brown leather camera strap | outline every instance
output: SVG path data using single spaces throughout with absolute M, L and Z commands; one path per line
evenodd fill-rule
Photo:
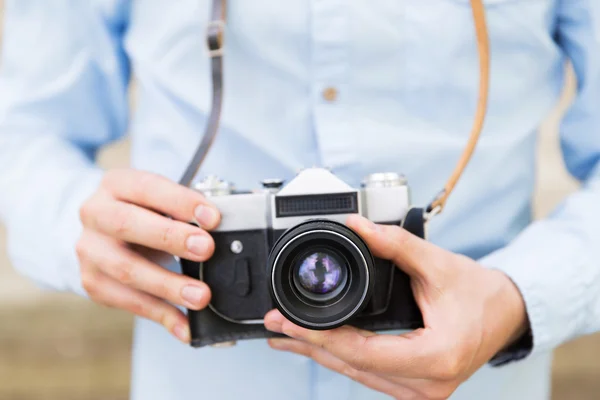
M 480 65 L 479 88 L 478 102 L 473 125 L 467 145 L 462 154 L 452 174 L 442 190 L 428 206 L 426 210 L 428 214 L 434 215 L 440 213 L 443 209 L 447 200 L 465 169 L 474 151 L 483 127 L 485 116 L 487 111 L 490 73 L 490 59 L 489 40 L 484 6 L 481 0 L 470 0 L 471 4 L 474 21 Z
M 474 151 L 482 130 L 487 109 L 490 73 L 490 66 L 489 41 L 484 6 L 481 0 L 470 0 L 475 28 L 480 67 L 478 103 L 476 108 L 474 121 L 468 142 L 453 172 L 443 188 L 426 209 L 428 216 L 440 213 L 466 167 Z M 211 58 L 212 78 L 212 106 L 203 138 L 179 183 L 186 186 L 190 186 L 209 150 L 217 134 L 222 107 L 223 85 L 223 60 L 226 14 L 226 0 L 212 0 L 211 20 L 207 28 L 207 41 L 208 51 Z

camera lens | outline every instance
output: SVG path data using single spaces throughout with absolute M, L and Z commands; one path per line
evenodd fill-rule
M 309 251 L 307 255 L 302 255 L 294 268 L 294 273 L 293 280 L 296 287 L 301 294 L 313 301 L 324 301 L 329 300 L 337 296 L 344 288 L 347 281 L 348 267 L 341 257 L 337 255 L 331 250 L 324 249 L 320 251 Z
M 269 257 L 271 295 L 277 308 L 289 319 L 299 325 L 311 329 L 331 329 L 342 325 L 361 311 L 370 299 L 374 280 L 373 271 L 373 258 L 368 248 L 361 238 L 345 225 L 329 220 L 309 220 L 286 231 L 275 243 Z

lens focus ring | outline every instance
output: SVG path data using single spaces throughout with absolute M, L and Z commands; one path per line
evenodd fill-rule
M 333 221 L 323 220 L 312 220 L 299 225 L 285 232 L 273 247 L 269 260 L 271 282 L 269 286 L 276 306 L 287 318 L 299 325 L 312 329 L 330 329 L 342 325 L 360 311 L 370 299 L 373 281 L 373 257 L 362 239 L 346 226 Z

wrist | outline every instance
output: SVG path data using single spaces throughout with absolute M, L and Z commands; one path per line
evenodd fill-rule
M 496 290 L 492 292 L 487 321 L 488 319 L 491 331 L 495 332 L 495 341 L 499 351 L 503 351 L 520 340 L 520 339 L 530 331 L 525 303 L 520 291 L 513 281 L 503 272 L 496 270 L 489 270 L 490 275 L 495 283 Z

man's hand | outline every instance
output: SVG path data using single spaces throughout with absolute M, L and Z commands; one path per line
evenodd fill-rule
M 212 237 L 204 230 L 189 223 L 195 221 L 205 229 L 214 229 L 220 221 L 220 216 L 216 208 L 209 204 L 201 194 L 172 182 L 165 178 L 150 173 L 126 169 L 107 172 L 98 191 L 80 208 L 80 216 L 84 229 L 76 248 L 80 263 L 82 284 L 92 300 L 101 304 L 126 310 L 159 323 L 183 342 L 189 342 L 190 336 L 187 320 L 183 313 L 169 303 L 197 310 L 206 307 L 210 299 L 210 290 L 203 282 L 169 271 L 158 265 L 159 259 L 170 254 L 194 261 L 205 261 L 212 255 L 214 248 Z
M 289 351 L 310 357 L 324 366 L 343 374 L 372 388 L 400 399 L 447 399 L 458 386 L 498 352 L 525 332 L 527 324 L 525 306 L 518 290 L 506 275 L 500 272 L 486 269 L 469 258 L 446 251 L 397 227 L 375 225 L 362 217 L 353 217 L 347 222 L 367 243 L 376 256 L 391 260 L 411 277 L 413 291 L 424 318 L 424 328 L 402 335 L 379 335 L 347 326 L 327 331 L 313 331 L 301 328 L 288 321 L 275 309 L 264 318 L 267 329 L 285 334 L 295 339 L 270 339 L 270 345 L 275 349 Z

